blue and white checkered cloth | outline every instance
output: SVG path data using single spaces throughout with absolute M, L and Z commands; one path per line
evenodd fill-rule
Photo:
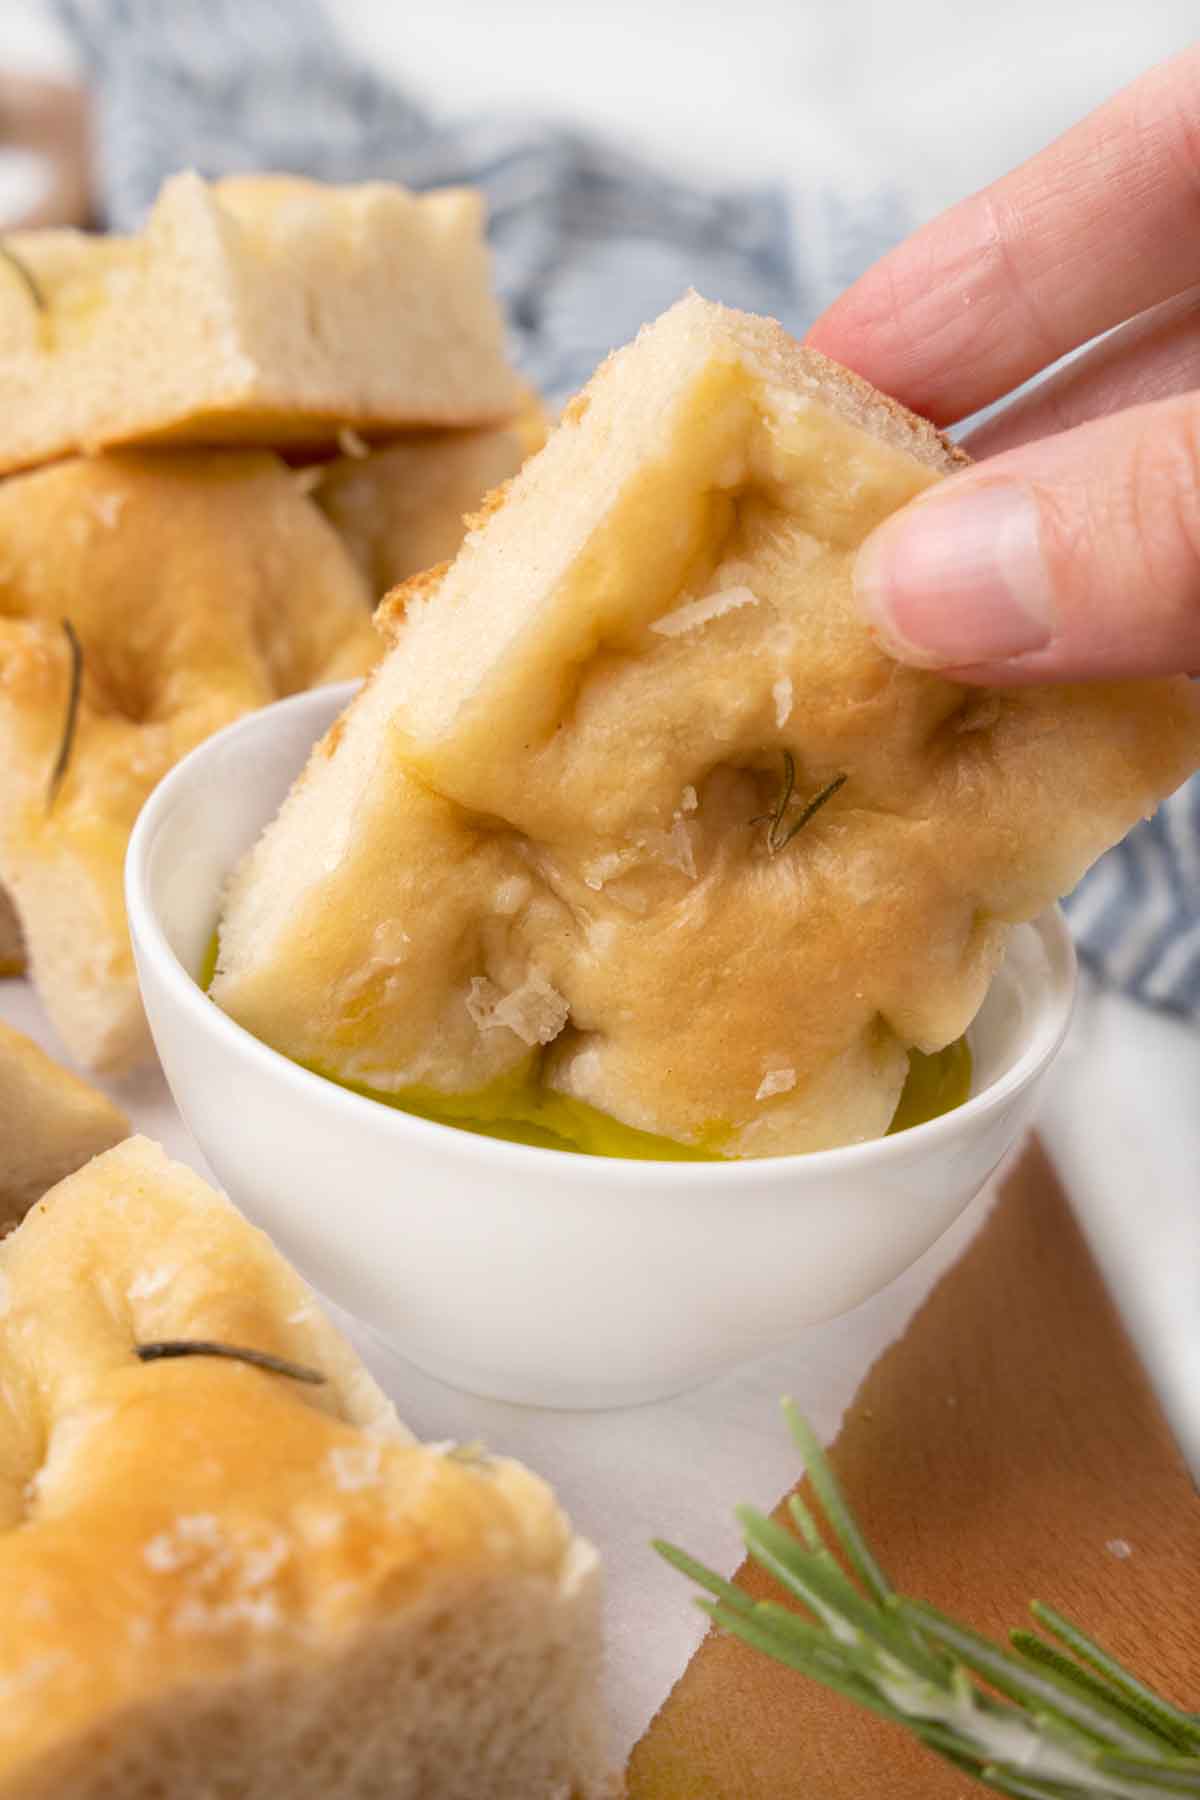
M 729 304 L 773 315 L 800 332 L 838 291 L 905 232 L 906 212 L 892 190 L 863 205 L 825 191 L 814 196 L 808 217 L 821 223 L 821 247 L 794 246 L 790 210 L 783 193 L 768 187 L 719 192 L 678 183 L 592 136 L 496 115 L 444 124 L 345 50 L 315 0 L 53 0 L 57 15 L 79 50 L 97 99 L 101 192 L 107 223 L 124 230 L 138 225 L 166 174 L 191 167 L 210 177 L 243 169 L 295 170 L 335 182 L 390 177 L 417 188 L 465 182 L 485 190 L 498 290 L 507 312 L 516 362 L 553 404 L 575 391 L 602 357 L 690 287 Z M 1102 976 L 1147 1002 L 1200 1020 L 1200 782 L 1194 781 L 1095 867 L 1067 904 L 1082 952 Z

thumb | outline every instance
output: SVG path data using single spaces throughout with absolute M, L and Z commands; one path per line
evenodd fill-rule
M 872 533 L 859 552 L 854 572 L 857 601 L 883 648 L 899 660 L 993 685 L 1200 671 L 1200 395 L 1186 395 L 1125 411 L 1004 453 L 928 491 Z

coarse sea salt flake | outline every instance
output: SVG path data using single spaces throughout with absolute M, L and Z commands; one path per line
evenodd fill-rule
M 380 1478 L 382 1463 L 380 1447 L 376 1444 L 335 1446 L 327 1453 L 326 1464 L 338 1489 L 344 1492 L 356 1492 L 378 1484 Z
M 671 831 L 649 830 L 638 839 L 638 845 L 667 866 L 678 870 L 692 880 L 696 880 L 697 872 L 691 838 L 686 823 L 679 816 L 673 821 Z
M 212 1514 L 181 1515 L 171 1527 L 162 1531 L 148 1541 L 143 1550 L 143 1558 L 149 1568 L 160 1573 L 172 1573 L 193 1562 L 196 1550 L 217 1551 L 223 1547 L 224 1541 L 219 1520 Z
M 115 528 L 126 505 L 128 496 L 118 492 L 110 492 L 93 496 L 90 503 L 91 509 L 94 515 L 105 529 L 110 530 Z
M 127 1296 L 130 1302 L 151 1297 L 164 1289 L 174 1276 L 175 1270 L 165 1265 L 158 1265 L 140 1271 L 131 1283 L 127 1291 Z
M 585 884 L 594 891 L 601 891 L 610 880 L 624 872 L 631 862 L 636 861 L 636 853 L 627 850 L 618 852 L 606 852 L 592 859 L 582 867 Z
M 244 1551 L 242 1562 L 242 1579 L 247 1587 L 256 1588 L 264 1585 L 274 1577 L 290 1555 L 290 1547 L 286 1538 L 280 1534 L 262 1545 L 250 1547 Z
M 522 985 L 505 996 L 492 1010 L 491 1025 L 507 1026 L 528 1046 L 548 1044 L 557 1036 L 566 1023 L 569 1013 L 568 1002 L 552 985 L 539 969 L 531 969 Z
M 478 1029 L 486 1029 L 492 1024 L 492 1014 L 497 1002 L 501 997 L 501 990 L 486 976 L 473 976 L 470 982 L 465 999 L 466 1010 Z
M 667 637 L 675 637 L 699 628 L 714 619 L 745 606 L 758 603 L 758 596 L 747 586 L 738 585 L 686 601 L 669 613 L 651 623 L 650 629 L 657 634 Z
M 779 1068 L 766 1071 L 756 1092 L 755 1099 L 760 1101 L 794 1089 L 796 1085 L 796 1074 L 794 1068 Z

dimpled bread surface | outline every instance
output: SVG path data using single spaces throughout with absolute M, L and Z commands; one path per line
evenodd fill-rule
M 229 886 L 214 996 L 236 1019 L 289 1056 L 380 1091 L 473 1091 L 520 1071 L 636 1127 L 732 1155 L 774 1154 L 856 1142 L 887 1131 L 914 1047 L 930 1053 L 959 1037 L 979 1009 L 1013 923 L 1034 917 L 1200 762 L 1200 708 L 1185 679 L 987 692 L 893 663 L 874 643 L 851 600 L 851 562 L 872 527 L 965 460 L 929 426 L 768 322 L 691 296 L 604 364 L 544 447 L 485 509 L 452 565 L 418 578 L 383 605 L 393 647 L 366 690 L 317 748 L 299 784 Z
M 371 623 L 369 590 L 338 537 L 280 461 L 265 452 L 129 452 L 69 461 L 0 484 L 0 881 L 17 910 L 32 974 L 53 1023 L 76 1061 L 90 1068 L 121 1071 L 149 1057 L 151 1048 L 134 972 L 122 891 L 122 866 L 130 830 L 143 801 L 163 774 L 201 739 L 245 713 L 305 687 L 364 672 L 382 647 Z M 65 769 L 54 782 L 67 733 L 74 660 L 64 621 L 70 621 L 80 648 L 79 708 Z
M 0 1690 L 0 1800 L 208 1800 L 218 1792 L 249 1800 L 483 1800 L 590 1800 L 606 1791 L 597 1729 L 598 1591 L 595 1553 L 573 1533 L 546 1485 L 514 1461 L 417 1445 L 298 1276 L 219 1195 L 144 1139 L 130 1139 L 54 1189 L 0 1247 Z M 141 1362 L 135 1346 L 180 1339 L 213 1341 L 272 1354 L 325 1376 L 320 1386 L 213 1355 Z

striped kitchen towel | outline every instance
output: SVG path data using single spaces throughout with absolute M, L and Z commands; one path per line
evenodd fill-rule
M 905 230 L 906 207 L 890 188 L 865 204 L 826 190 L 807 197 L 804 242 L 794 240 L 791 206 L 770 186 L 719 192 L 673 180 L 599 139 L 560 127 L 491 115 L 445 124 L 342 47 L 316 0 L 53 0 L 55 12 L 77 47 L 96 96 L 102 208 L 108 222 L 119 230 L 137 225 L 166 174 L 191 167 L 210 177 L 253 167 L 292 170 L 335 181 L 393 177 L 415 187 L 467 182 L 486 191 L 498 287 L 507 312 L 516 362 L 553 404 L 568 397 L 602 357 L 691 286 L 726 303 L 772 314 L 797 331 Z M 1081 950 L 1101 974 L 1149 1003 L 1200 1019 L 1200 784 L 1193 782 L 1098 864 L 1067 904 Z

